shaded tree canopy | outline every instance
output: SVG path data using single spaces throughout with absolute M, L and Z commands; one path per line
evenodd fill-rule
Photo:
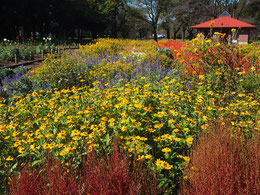
M 26 0 L 22 1 L 18 0 L 9 0 L 1 2 L 0 15 L 0 21 L 1 25 L 0 36 L 2 37 L 13 38 L 19 35 L 19 30 L 23 32 L 23 37 L 30 37 L 32 32 L 38 32 L 43 36 L 48 33 L 54 33 L 60 37 L 64 37 L 68 36 L 76 30 L 76 29 L 87 30 L 94 34 L 99 32 L 103 32 L 106 26 L 106 20 L 105 15 L 97 10 L 96 7 L 91 4 L 91 1 L 81 0 Z

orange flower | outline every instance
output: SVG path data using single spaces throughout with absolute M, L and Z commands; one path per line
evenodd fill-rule
M 214 19 L 212 22 L 211 20 L 211 23 L 209 25 L 210 27 L 214 25 L 215 23 Z
M 222 33 L 224 34 L 221 34 L 221 38 L 224 38 L 226 35 L 226 33 Z
M 215 74 L 218 76 L 223 74 L 222 73 L 218 71 L 217 70 Z

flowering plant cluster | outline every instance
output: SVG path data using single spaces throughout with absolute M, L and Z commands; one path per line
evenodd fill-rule
M 183 77 L 200 82 L 201 78 L 204 78 L 208 83 L 212 84 L 212 90 L 225 92 L 228 97 L 231 92 L 238 91 L 245 93 L 252 92 L 257 89 L 260 83 L 259 72 L 260 72 L 259 57 L 259 47 L 251 45 L 243 46 L 236 46 L 228 45 L 224 43 L 209 39 L 205 39 L 203 35 L 199 34 L 198 37 L 188 42 L 179 49 L 171 50 L 173 58 L 173 67 L 176 68 L 182 72 Z
M 136 156 L 138 161 L 143 161 L 150 169 L 159 172 L 158 188 L 170 193 L 176 192 L 184 169 L 190 163 L 189 150 L 202 131 L 208 131 L 209 124 L 220 118 L 224 119 L 232 124 L 232 135 L 238 133 L 245 138 L 254 138 L 259 124 L 259 89 L 249 93 L 233 90 L 230 94 L 232 98 L 227 100 L 221 89 L 215 88 L 215 84 L 209 80 L 206 71 L 211 71 L 209 64 L 212 58 L 211 65 L 215 67 L 215 60 L 209 50 L 220 51 L 217 44 L 205 40 L 199 41 L 194 40 L 184 45 L 176 42 L 173 44 L 167 43 L 173 53 L 172 67 L 165 66 L 165 60 L 168 56 L 155 49 L 159 46 L 154 42 L 148 42 L 124 40 L 101 39 L 95 44 L 83 46 L 78 50 L 64 53 L 59 60 L 50 55 L 45 59 L 43 65 L 27 74 L 30 79 L 48 83 L 48 89 L 37 90 L 26 94 L 20 93 L 7 100 L 0 98 L 0 145 L 3 151 L 0 155 L 0 167 L 3 173 L 0 172 L 0 177 L 5 177 L 9 171 L 16 171 L 15 167 L 26 164 L 34 166 L 43 163 L 47 154 L 51 154 L 63 164 L 72 163 L 76 167 L 80 164 L 87 153 L 93 150 L 97 152 L 108 151 L 116 139 L 119 147 L 126 151 L 130 157 Z M 190 67 L 187 61 L 201 63 L 199 74 L 190 74 L 181 68 Z M 199 55 L 195 52 L 204 52 L 207 56 L 198 61 Z M 224 50 L 225 57 L 229 59 L 231 54 Z M 195 54 L 194 60 L 187 56 L 193 53 Z M 200 62 L 209 58 L 206 65 Z

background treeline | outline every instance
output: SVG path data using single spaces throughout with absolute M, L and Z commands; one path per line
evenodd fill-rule
M 153 36 L 157 40 L 158 31 L 166 35 L 167 38 L 191 38 L 196 31 L 188 27 L 204 21 L 218 17 L 223 11 L 227 11 L 235 18 L 248 22 L 257 26 L 253 33 L 252 39 L 257 39 L 260 25 L 260 0 L 162 0 L 22 0 L 10 0 L 1 2 L 0 13 L 0 38 L 14 39 L 18 38 L 34 38 L 48 36 L 50 33 L 57 38 L 76 38 L 80 39 L 88 37 L 93 38 L 102 37 L 143 38 Z

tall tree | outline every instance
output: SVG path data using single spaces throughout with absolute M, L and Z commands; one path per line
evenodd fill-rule
M 172 23 L 175 19 L 174 14 L 174 8 L 176 5 L 177 1 L 175 0 L 168 0 L 167 4 L 165 4 L 163 11 L 162 9 L 161 20 L 162 21 L 161 24 L 162 28 L 166 30 L 167 38 L 168 39 L 170 39 L 170 27 Z
M 150 24 L 153 30 L 154 40 L 157 41 L 157 37 L 158 25 L 159 19 L 163 11 L 167 6 L 167 2 L 168 4 L 169 0 L 135 0 L 131 2 L 133 5 L 141 10 L 142 10 L 143 14 L 141 18 L 149 24 Z

